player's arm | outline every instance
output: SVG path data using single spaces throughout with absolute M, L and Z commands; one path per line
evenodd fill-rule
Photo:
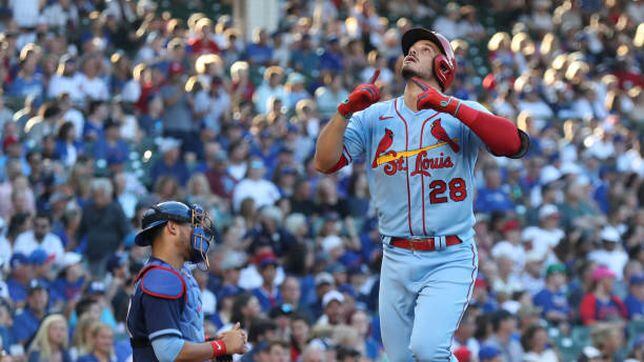
M 417 98 L 417 109 L 433 109 L 437 111 L 449 113 L 458 119 L 473 131 L 487 147 L 491 153 L 497 156 L 505 156 L 511 158 L 522 158 L 526 153 L 529 146 L 529 138 L 526 133 L 518 129 L 514 123 L 507 119 L 469 106 L 459 99 L 449 96 L 443 94 L 425 82 L 417 78 L 412 78 L 415 84 L 419 86 L 423 91 Z
M 363 110 L 380 99 L 380 90 L 375 84 L 381 70 L 377 68 L 369 83 L 362 84 L 355 88 L 344 102 L 338 106 L 338 111 L 321 131 L 316 144 L 316 152 L 314 158 L 316 168 L 319 172 L 326 173 L 333 173 L 346 165 L 350 162 L 343 156 L 344 136 L 349 120 L 355 112 Z
M 202 361 L 239 353 L 246 353 L 246 337 L 238 322 L 231 331 L 224 333 L 222 339 L 201 343 L 197 343 L 189 342 L 175 336 L 170 336 L 157 339 L 152 342 L 155 354 L 161 362 L 168 361 L 190 362 L 195 361 Z

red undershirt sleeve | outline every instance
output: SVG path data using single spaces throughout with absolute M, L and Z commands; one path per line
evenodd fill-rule
M 524 156 L 528 149 L 529 141 L 527 134 L 519 129 L 508 119 L 475 109 L 463 102 L 461 102 L 455 113 L 456 117 L 473 131 L 495 156 L 504 156 L 512 158 L 520 158 Z

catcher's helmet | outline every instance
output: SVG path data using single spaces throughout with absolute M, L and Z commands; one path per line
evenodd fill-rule
M 433 67 L 433 72 L 443 91 L 445 91 L 452 84 L 457 68 L 456 61 L 453 50 L 448 39 L 439 33 L 424 28 L 418 27 L 409 30 L 402 35 L 402 47 L 403 55 L 407 56 L 409 50 L 417 41 L 424 40 L 429 40 L 438 46 L 442 54 L 435 57 Z
M 152 231 L 170 221 L 190 224 L 192 228 L 192 233 L 190 238 L 191 250 L 190 262 L 197 263 L 207 262 L 206 254 L 213 239 L 213 224 L 209 217 L 199 205 L 195 205 L 189 206 L 181 202 L 175 201 L 165 201 L 150 207 L 144 214 L 142 220 L 142 230 L 135 236 L 135 243 L 140 246 L 149 246 L 152 242 Z

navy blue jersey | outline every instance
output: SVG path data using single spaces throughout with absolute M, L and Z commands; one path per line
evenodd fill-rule
M 135 284 L 135 292 L 131 299 L 127 319 L 127 328 L 132 340 L 134 361 L 158 361 L 154 353 L 151 343 L 154 339 L 166 336 L 175 336 L 190 342 L 204 342 L 203 315 L 201 304 L 200 290 L 189 268 L 185 265 L 179 272 L 170 265 L 156 258 L 151 258 L 137 278 Z

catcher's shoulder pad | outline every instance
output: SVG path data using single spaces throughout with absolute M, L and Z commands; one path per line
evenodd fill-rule
M 168 267 L 155 265 L 150 267 L 145 270 L 140 277 L 140 287 L 144 294 L 164 299 L 178 299 L 184 296 L 186 292 L 186 284 L 182 276 L 176 271 Z

